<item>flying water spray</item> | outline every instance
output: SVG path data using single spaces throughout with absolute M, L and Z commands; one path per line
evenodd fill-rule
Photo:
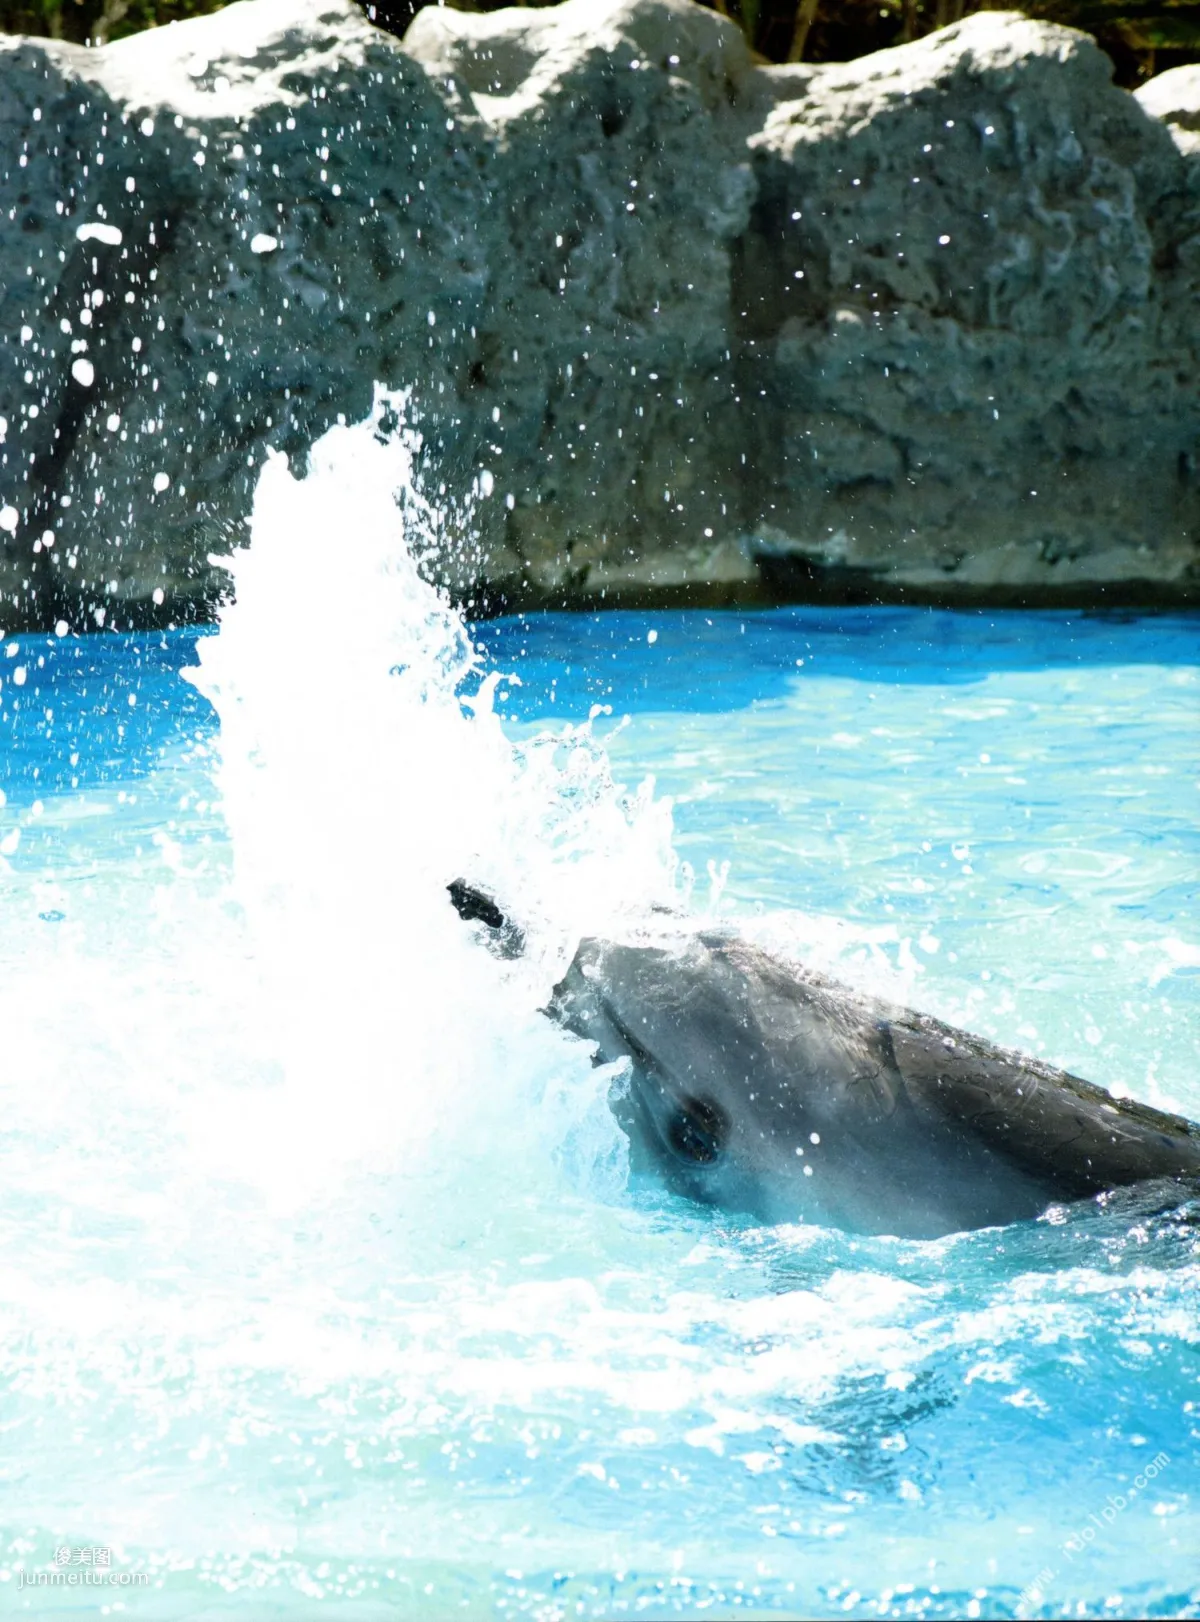
M 278 453 L 269 454 L 256 490 L 248 545 L 226 561 L 233 583 L 217 636 L 203 640 L 194 682 L 216 708 L 220 724 L 216 781 L 233 851 L 233 892 L 248 934 L 247 972 L 282 1083 L 260 1097 L 278 1153 L 291 1166 L 413 1153 L 453 1120 L 456 1154 L 468 1120 L 485 1136 L 538 1113 L 525 1091 L 533 1066 L 515 1048 L 556 1044 L 577 1076 L 581 1057 L 564 1038 L 544 1035 L 537 1012 L 583 930 L 676 898 L 670 810 L 647 783 L 632 797 L 618 789 L 591 721 L 512 744 L 496 711 L 497 690 L 514 675 L 487 670 L 466 623 L 426 575 L 438 544 L 439 514 L 420 490 L 420 435 L 406 423 L 407 398 L 378 388 L 368 421 L 331 429 L 313 448 L 302 476 Z M 448 901 L 447 885 L 465 873 L 503 896 L 519 896 L 530 949 L 506 969 L 476 949 Z M 585 1114 L 595 1101 L 590 1080 L 579 1097 Z

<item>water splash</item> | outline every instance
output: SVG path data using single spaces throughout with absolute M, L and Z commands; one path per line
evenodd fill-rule
M 379 390 L 368 422 L 333 428 L 312 450 L 304 478 L 273 453 L 261 473 L 251 521 L 251 545 L 230 560 L 234 597 L 191 677 L 221 718 L 217 783 L 234 855 L 234 892 L 244 917 L 256 1019 L 280 1074 L 280 1086 L 261 1091 L 252 1142 L 271 1132 L 274 1165 L 288 1165 L 303 1184 L 315 1166 L 362 1157 L 377 1165 L 427 1162 L 439 1128 L 456 1162 L 502 1135 L 510 1156 L 514 1120 L 539 1117 L 530 1054 L 555 1049 L 570 1070 L 585 1114 L 595 1105 L 595 1083 L 581 1081 L 576 1051 L 542 1029 L 537 1011 L 581 931 L 675 895 L 669 806 L 646 783 L 632 799 L 619 793 L 591 724 L 541 733 L 518 749 L 507 741 L 495 709 L 504 674 L 486 672 L 463 620 L 421 571 L 443 516 L 423 498 L 416 473 L 421 439 L 404 421 L 405 398 Z M 448 903 L 446 885 L 460 875 L 491 886 L 517 914 L 532 946 L 526 962 L 505 971 L 477 946 Z

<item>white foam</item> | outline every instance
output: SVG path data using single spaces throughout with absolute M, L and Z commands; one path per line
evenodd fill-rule
M 536 1179 L 583 1130 L 606 1168 L 620 1159 L 620 1144 L 579 1046 L 549 1029 L 538 1011 L 581 931 L 672 893 L 670 812 L 646 787 L 631 805 L 623 801 L 588 725 L 544 734 L 519 750 L 508 742 L 492 706 L 501 673 L 485 675 L 463 620 L 418 569 L 444 517 L 423 501 L 414 472 L 421 442 L 412 430 L 380 426 L 403 415 L 405 400 L 379 391 L 368 423 L 333 429 L 313 448 L 304 478 L 273 454 L 260 474 L 248 546 L 230 560 L 235 594 L 193 677 L 221 717 L 217 784 L 234 854 L 234 892 L 244 917 L 257 1032 L 281 1080 L 239 1104 L 249 1127 L 241 1174 L 270 1167 L 277 1186 L 301 1187 L 349 1159 L 410 1174 L 442 1156 L 468 1163 L 503 1139 L 506 1159 Z M 460 876 L 492 886 L 529 934 L 529 958 L 507 972 L 483 950 L 449 904 L 446 886 Z M 194 1129 L 223 1120 L 208 1098 Z

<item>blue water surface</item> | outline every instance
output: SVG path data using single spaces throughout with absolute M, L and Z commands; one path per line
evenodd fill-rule
M 1172 1616 L 1199 1614 L 1200 1207 L 1162 1210 L 1126 1197 L 1014 1227 L 920 1244 L 723 1220 L 652 1192 L 539 1194 L 479 1216 L 421 1265 L 419 1209 L 347 1255 L 332 1224 L 297 1218 L 278 1238 L 231 1193 L 193 1207 L 166 1177 L 154 1085 L 209 1045 L 219 1069 L 224 1037 L 185 990 L 164 1014 L 152 967 L 196 928 L 163 873 L 181 850 L 219 907 L 229 859 L 211 773 L 212 710 L 182 678 L 200 631 L 124 637 L 10 637 L 0 653 L 0 879 L 7 1009 L 0 1047 L 9 1141 L 0 1175 L 0 1427 L 0 1591 L 15 1614 L 173 1617 Z M 486 666 L 512 674 L 497 704 L 515 742 L 588 717 L 631 791 L 649 774 L 674 804 L 677 852 L 695 873 L 694 902 L 846 974 L 1139 1097 L 1199 1117 L 1200 645 L 1196 618 L 809 609 L 521 616 L 476 627 Z M 78 1073 L 145 1051 L 141 1102 L 117 1125 L 78 1109 Z M 20 1587 L 23 1572 L 54 1569 L 57 1551 L 97 1547 L 147 1584 L 115 1590 Z M 89 1161 L 78 1136 L 93 1133 L 108 1159 Z M 337 682 L 337 661 L 320 661 L 310 680 Z

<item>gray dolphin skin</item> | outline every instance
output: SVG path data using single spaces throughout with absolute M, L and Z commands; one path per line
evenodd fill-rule
M 782 963 L 746 941 L 724 932 L 696 934 L 666 946 L 584 940 L 547 1011 L 559 1024 L 596 1044 L 598 1060 L 629 1060 L 628 1088 L 613 1103 L 639 1171 L 654 1168 L 674 1192 L 770 1222 L 812 1222 L 858 1232 L 924 1239 L 1036 1217 L 1051 1205 L 1154 1179 L 1200 1180 L 1200 1130 L 1185 1120 L 1112 1095 L 1086 1081 L 902 1007 L 864 997 L 804 967 Z
M 1034 1218 L 1052 1206 L 1140 1183 L 1171 1181 L 1164 1204 L 1200 1187 L 1200 1127 L 1132 1100 L 1116 1099 L 1094 1084 L 903 1007 L 861 995 L 800 965 L 782 962 L 729 931 L 700 931 L 645 943 L 583 940 L 545 1012 L 562 1027 L 595 1044 L 596 1063 L 628 1061 L 612 1097 L 613 1112 L 630 1141 L 631 1165 L 692 1200 L 773 1223 L 802 1221 L 864 1233 L 919 1239 Z

